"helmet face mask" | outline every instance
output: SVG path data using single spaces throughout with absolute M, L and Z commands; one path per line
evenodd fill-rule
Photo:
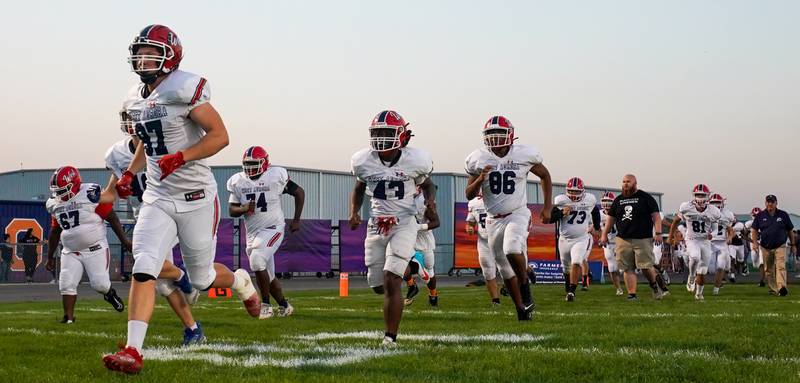
M 720 209 L 724 208 L 724 198 L 719 194 L 713 194 L 709 199 L 709 204 L 710 204 Z
M 751 216 L 754 217 L 760 213 L 761 211 L 762 210 L 758 207 L 754 207 L 751 211 Z
M 693 187 L 692 193 L 693 197 L 693 202 L 697 207 L 702 209 L 705 208 L 709 200 L 710 190 L 705 184 L 699 184 Z
M 405 128 L 399 127 L 394 127 L 390 128 L 384 127 L 382 128 L 370 128 L 370 145 L 373 150 L 380 152 L 385 152 L 400 148 L 402 145 L 401 134 Z
M 605 192 L 602 197 L 601 200 L 601 206 L 604 210 L 608 211 L 611 207 L 613 204 L 613 202 L 616 197 L 612 192 Z
M 133 137 L 137 137 L 135 131 L 134 125 L 132 120 L 130 116 L 125 109 L 120 111 L 120 128 L 124 135 Z

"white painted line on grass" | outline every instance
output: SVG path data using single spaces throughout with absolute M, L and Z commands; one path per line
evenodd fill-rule
M 529 343 L 538 342 L 555 337 L 549 334 L 542 335 L 497 333 L 499 334 L 466 335 L 454 334 L 401 334 L 397 337 L 399 341 L 422 341 L 448 343 L 486 342 L 505 343 Z M 339 333 L 323 332 L 311 335 L 301 335 L 290 337 L 294 339 L 316 341 L 320 340 L 341 339 L 382 339 L 383 333 L 379 331 L 360 331 L 356 332 Z

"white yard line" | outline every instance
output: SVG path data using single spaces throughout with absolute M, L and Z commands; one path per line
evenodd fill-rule
M 533 343 L 553 338 L 555 336 L 548 334 L 542 335 L 520 334 L 508 334 L 500 333 L 498 334 L 466 335 L 454 334 L 401 334 L 397 337 L 399 341 L 420 341 L 448 343 L 489 342 L 502 343 Z M 381 339 L 383 333 L 379 331 L 361 331 L 357 332 L 337 333 L 323 332 L 311 335 L 301 335 L 289 337 L 295 339 L 312 341 L 336 339 Z
M 27 334 L 38 336 L 72 336 L 96 338 L 115 339 L 124 339 L 127 337 L 123 334 L 115 334 L 100 332 L 91 332 L 71 330 L 62 330 L 58 331 L 48 330 L 42 330 L 34 328 L 18 328 L 8 327 L 6 328 L 0 328 L 0 332 Z M 172 338 L 156 335 L 150 335 L 147 339 L 163 341 L 167 341 Z

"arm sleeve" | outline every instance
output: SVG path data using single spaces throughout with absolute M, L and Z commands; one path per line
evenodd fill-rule
M 103 219 L 105 220 L 108 215 L 112 210 L 113 212 L 113 204 L 111 203 L 108 203 L 104 204 L 100 204 L 96 207 L 95 212 L 97 214 Z
M 600 218 L 601 220 L 599 208 L 596 205 L 591 212 L 594 230 L 600 230 Z
M 292 195 L 296 192 L 299 186 L 291 180 L 288 180 L 283 190 L 283 194 L 287 194 Z

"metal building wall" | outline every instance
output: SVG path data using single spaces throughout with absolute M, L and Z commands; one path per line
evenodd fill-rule
M 286 167 L 291 178 L 306 190 L 306 204 L 301 218 L 308 219 L 331 219 L 334 225 L 349 218 L 349 195 L 354 185 L 354 177 L 348 173 Z M 466 202 L 465 193 L 467 176 L 463 174 L 449 173 L 435 173 L 431 179 L 438 186 L 437 203 L 441 220 L 441 227 L 433 232 L 437 242 L 437 254 L 436 273 L 446 273 L 453 266 L 454 216 L 453 203 L 458 202 Z M 0 199 L 17 200 L 45 199 L 48 195 L 49 178 L 53 170 L 27 170 L 0 174 Z M 226 206 L 229 196 L 226 189 L 227 178 L 242 170 L 239 166 L 214 166 L 212 170 L 218 185 L 219 196 L 224 217 L 228 217 Z M 109 176 L 109 171 L 105 169 L 80 169 L 84 181 L 105 185 Z M 542 195 L 538 181 L 528 180 L 528 203 L 542 203 Z M 284 195 L 282 201 L 282 207 L 287 217 L 293 217 L 294 203 L 290 196 Z M 590 187 L 586 190 L 599 198 L 607 189 L 619 194 L 619 189 Z M 368 198 L 363 205 L 361 215 L 365 220 L 369 215 L 369 203 Z M 564 184 L 554 184 L 554 195 L 564 192 Z M 120 202 L 117 206 L 117 210 L 127 210 L 126 202 Z M 654 197 L 661 203 L 661 193 L 654 193 Z M 334 254 L 339 250 L 335 247 Z

